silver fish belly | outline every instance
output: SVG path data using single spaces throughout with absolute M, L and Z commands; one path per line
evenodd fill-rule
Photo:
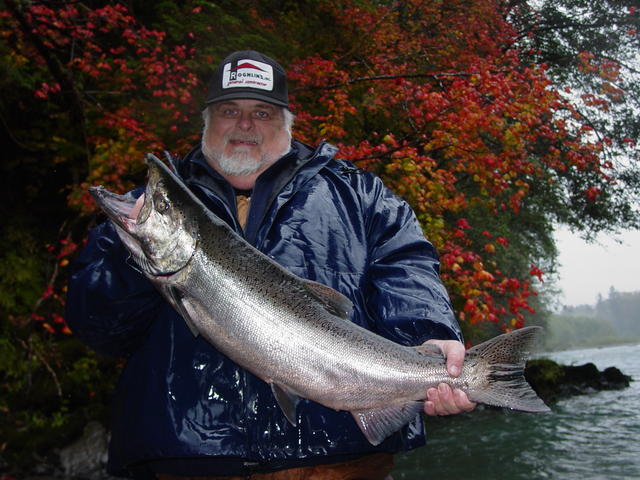
M 297 425 L 296 406 L 300 396 L 331 408 L 350 411 L 369 442 L 375 445 L 413 419 L 422 409 L 427 389 L 442 382 L 464 390 L 472 401 L 532 412 L 549 411 L 526 382 L 523 375 L 526 357 L 540 331 L 538 327 L 530 327 L 499 336 L 469 350 L 460 377 L 453 379 L 447 373 L 443 355 L 431 346 L 406 347 L 395 343 L 349 321 L 352 304 L 346 297 L 326 286 L 297 277 L 254 248 L 210 212 L 162 162 L 150 155 L 148 162 L 150 173 L 143 206 L 136 220 L 125 218 L 132 201 L 98 188 L 91 190 L 98 203 L 116 225 L 121 238 L 148 277 L 181 315 L 194 333 L 201 335 L 222 353 L 269 384 L 286 417 L 293 425 Z

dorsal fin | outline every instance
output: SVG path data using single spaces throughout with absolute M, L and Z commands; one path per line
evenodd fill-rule
M 324 305 L 327 310 L 332 314 L 343 319 L 348 319 L 353 309 L 353 304 L 347 297 L 335 290 L 327 286 L 320 283 L 305 279 L 303 282 L 310 294 Z

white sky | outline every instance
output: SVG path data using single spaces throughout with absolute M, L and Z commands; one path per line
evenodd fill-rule
M 597 298 L 600 293 L 604 299 L 608 298 L 609 289 L 612 285 L 618 292 L 627 292 L 640 291 L 640 231 L 628 231 L 618 235 L 599 235 L 595 243 L 587 243 L 564 228 L 560 228 L 556 233 L 557 246 L 559 253 L 558 287 L 562 289 L 563 295 L 559 300 L 561 304 L 573 306 L 583 304 L 595 305 Z M 623 243 L 616 243 L 615 239 L 621 240 Z

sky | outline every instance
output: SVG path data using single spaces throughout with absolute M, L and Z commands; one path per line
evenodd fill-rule
M 559 263 L 558 286 L 563 292 L 559 300 L 562 305 L 579 305 L 583 304 L 596 305 L 598 293 L 602 295 L 604 299 L 608 298 L 609 289 L 613 286 L 618 292 L 627 292 L 640 291 L 640 231 L 629 231 L 616 235 L 599 235 L 594 243 L 587 243 L 564 228 L 560 228 L 556 234 L 557 247 L 559 252 Z M 615 239 L 622 241 L 622 243 L 616 243 Z

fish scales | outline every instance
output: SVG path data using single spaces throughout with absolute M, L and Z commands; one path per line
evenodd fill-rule
M 185 288 L 193 297 L 214 299 L 215 310 L 210 311 L 212 326 L 205 330 L 215 334 L 205 337 L 238 364 L 251 364 L 251 372 L 267 381 L 286 383 L 293 392 L 311 392 L 319 398 L 326 397 L 325 403 L 333 407 L 340 406 L 344 409 L 355 410 L 402 401 L 397 394 L 397 387 L 390 387 L 389 379 L 410 376 L 406 383 L 415 387 L 427 363 L 413 349 L 397 350 L 393 358 L 388 354 L 385 343 L 396 344 L 374 334 L 363 336 L 361 329 L 356 329 L 354 324 L 327 314 L 326 310 L 302 291 L 297 285 L 289 280 L 288 288 L 270 288 L 273 277 L 280 272 L 267 262 L 256 262 L 254 275 L 260 288 L 246 282 L 230 280 L 228 272 L 203 262 L 195 262 L 206 266 L 201 276 L 197 271 L 192 272 L 194 278 L 210 277 L 207 282 L 197 282 L 195 288 L 204 289 L 198 293 L 188 284 Z M 301 372 L 293 382 L 292 366 Z M 223 330 L 228 332 L 226 340 L 216 333 Z M 371 385 L 378 385 L 375 390 L 362 390 Z M 421 387 L 412 399 L 420 399 Z M 372 399 L 362 395 L 362 391 L 368 391 Z M 220 272 L 219 275 L 210 275 L 211 271 Z M 286 284 L 288 279 L 282 279 L 281 285 Z M 305 322 L 300 322 L 301 317 L 308 318 Z M 344 373 L 335 376 L 336 370 Z M 347 351 L 347 356 L 337 354 Z
M 394 350 L 398 353 L 393 359 L 388 353 L 388 347 L 398 345 L 374 334 L 363 336 L 366 331 L 327 313 L 325 308 L 306 293 L 295 279 L 266 257 L 260 257 L 249 263 L 242 259 L 250 252 L 225 227 L 217 227 L 201 232 L 201 237 L 208 239 L 201 251 L 202 259 L 193 263 L 202 266 L 201 271 L 192 271 L 188 278 L 198 280 L 184 285 L 185 293 L 194 298 L 213 298 L 216 309 L 209 312 L 214 323 L 205 331 L 217 332 L 228 330 L 227 340 L 215 334 L 207 339 L 218 346 L 220 350 L 239 364 L 252 363 L 251 372 L 267 381 L 286 383 L 293 392 L 313 392 L 329 406 L 352 410 L 357 410 L 407 401 L 397 394 L 398 387 L 390 387 L 389 379 L 399 380 L 407 375 L 407 386 L 414 386 L 413 400 L 420 399 L 422 388 L 415 390 L 427 364 L 414 349 Z M 293 383 L 292 364 L 301 372 Z M 367 385 L 378 385 L 377 390 L 365 389 Z M 362 391 L 369 391 L 372 398 L 363 397 Z M 345 372 L 349 375 L 334 376 L 335 371 Z M 214 254 L 224 248 L 225 256 Z M 212 258 L 223 258 L 218 262 L 212 262 Z M 349 352 L 347 356 L 337 354 L 344 351 Z M 246 337 L 257 339 L 253 343 Z
M 297 277 L 254 248 L 206 208 L 168 168 L 153 156 L 148 156 L 149 178 L 142 208 L 135 219 L 128 217 L 134 202 L 129 198 L 111 193 L 99 187 L 91 189 L 94 198 L 115 224 L 123 242 L 146 275 L 182 316 L 193 332 L 202 336 L 221 352 L 241 366 L 270 384 L 287 420 L 296 426 L 296 405 L 300 396 L 334 409 L 350 411 L 366 438 L 375 445 L 413 419 L 421 410 L 428 388 L 445 382 L 466 392 L 471 400 L 531 412 L 542 412 L 548 409 L 523 378 L 524 362 L 541 329 L 530 327 L 499 336 L 469 350 L 460 376 L 454 379 L 448 375 L 443 355 L 431 346 L 408 347 L 397 344 L 349 321 L 350 300 L 328 287 Z

